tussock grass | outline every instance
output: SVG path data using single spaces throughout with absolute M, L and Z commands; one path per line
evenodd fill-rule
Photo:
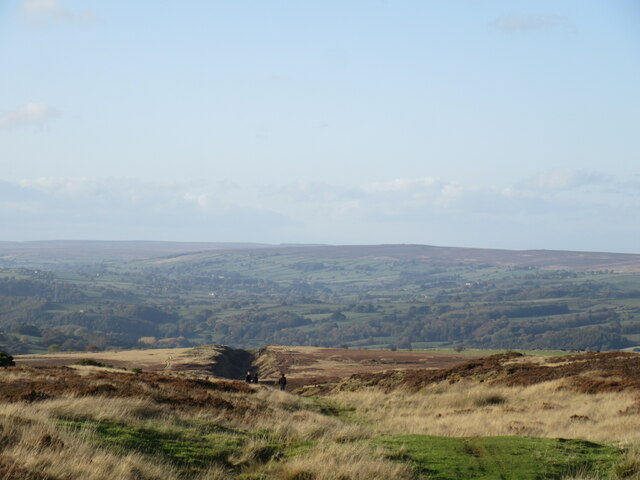
M 381 433 L 424 434 L 442 436 L 493 436 L 510 435 L 543 437 L 582 438 L 594 441 L 631 443 L 640 441 L 640 416 L 623 412 L 633 412 L 638 403 L 638 395 L 631 392 L 616 392 L 585 394 L 564 388 L 563 381 L 559 380 L 525 387 L 506 387 L 464 382 L 453 384 L 439 384 L 415 393 L 397 391 L 386 393 L 370 389 L 352 392 L 340 392 L 332 395 L 332 399 L 355 411 L 354 416 L 375 431 Z
M 197 480 L 230 480 L 232 474 L 229 471 L 229 470 L 217 465 L 214 465 L 209 467 L 206 471 L 197 477 Z
M 451 465 L 483 463 L 472 471 L 479 472 L 487 465 L 486 458 L 510 458 L 507 453 L 518 445 L 517 456 L 539 454 L 529 464 L 545 463 L 546 445 L 557 445 L 551 437 L 582 438 L 598 442 L 638 443 L 640 432 L 638 395 L 623 392 L 582 394 L 568 388 L 561 380 L 524 387 L 505 387 L 465 381 L 433 385 L 417 393 L 397 391 L 387 393 L 370 388 L 360 391 L 335 393 L 325 398 L 304 398 L 261 385 L 249 386 L 241 382 L 190 380 L 174 375 L 147 374 L 135 376 L 106 372 L 87 373 L 85 378 L 67 370 L 44 369 L 35 371 L 6 372 L 49 395 L 33 397 L 24 387 L 20 394 L 6 394 L 0 405 L 0 480 L 155 480 L 211 480 L 232 479 L 339 480 L 423 478 L 438 462 L 456 450 L 457 459 Z M 554 472 L 567 473 L 566 466 L 576 467 L 568 478 L 587 480 L 593 473 L 592 469 L 579 470 L 583 463 L 600 468 L 598 477 L 620 454 L 620 448 L 586 442 L 584 451 L 570 450 L 576 459 L 557 460 Z M 640 478 L 640 455 L 631 447 L 622 460 L 616 464 L 609 478 L 616 480 Z M 107 380 L 115 389 L 103 391 L 85 388 Z M 568 441 L 558 450 L 564 452 L 580 442 Z M 67 388 L 53 388 L 67 378 Z M 484 437 L 475 441 L 459 437 Z M 487 457 L 477 456 L 486 451 Z
M 634 446 L 628 449 L 623 459 L 615 465 L 612 471 L 612 480 L 640 480 L 640 446 L 636 443 Z
M 362 426 L 347 424 L 334 417 L 323 415 L 314 401 L 259 386 L 252 393 L 218 390 L 211 393 L 218 400 L 211 402 L 212 408 L 200 408 L 194 405 L 184 408 L 153 401 L 159 389 L 149 384 L 149 397 L 136 398 L 101 396 L 78 396 L 72 391 L 61 396 L 32 402 L 18 401 L 0 404 L 0 480 L 14 478 L 18 467 L 20 473 L 17 478 L 45 480 L 106 479 L 174 479 L 182 478 L 210 480 L 235 478 L 238 474 L 264 470 L 265 466 L 288 463 L 283 453 L 292 445 L 309 442 L 309 447 L 366 438 Z M 55 376 L 51 382 L 60 381 Z M 166 390 L 168 385 L 159 385 Z
M 413 478 L 411 470 L 405 465 L 390 461 L 379 451 L 372 450 L 370 446 L 359 444 L 346 444 L 348 445 L 322 443 L 303 456 L 296 457 L 287 462 L 281 463 L 273 466 L 270 473 L 276 478 L 282 480 L 380 480 L 395 479 L 400 480 Z
M 124 422 L 152 419 L 161 419 L 173 416 L 167 407 L 154 403 L 147 399 L 136 399 L 97 397 L 72 397 L 61 399 L 57 399 L 33 405 L 34 410 L 43 410 L 50 416 L 55 418 L 77 420 L 90 420 L 101 421 L 116 420 Z
M 269 413 L 259 414 L 246 419 L 248 423 L 261 430 L 268 431 L 280 441 L 285 442 L 315 440 L 345 442 L 364 438 L 368 435 L 365 428 L 359 425 L 345 423 L 337 418 L 321 414 L 317 405 L 310 399 L 299 397 L 268 388 L 262 388 L 255 394 L 256 400 L 261 401 L 272 409 Z
M 18 471 L 23 478 L 54 479 L 121 480 L 178 480 L 178 474 L 173 467 L 162 461 L 151 461 L 136 453 L 117 455 L 91 445 L 84 435 L 73 435 L 54 424 L 43 422 L 42 411 L 24 417 L 0 413 L 0 430 L 2 437 L 2 454 L 0 458 L 1 470 L 6 472 L 7 478 L 11 478 L 11 472 Z M 30 413 L 16 409 L 15 414 Z

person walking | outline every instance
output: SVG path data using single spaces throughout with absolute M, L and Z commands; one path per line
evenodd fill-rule
M 285 391 L 286 389 L 287 380 L 284 373 L 282 373 L 282 374 L 278 381 L 279 388 L 281 391 Z
M 253 377 L 253 383 L 258 384 L 259 382 L 259 377 L 257 372 L 256 372 Z
M 248 371 L 246 377 L 245 381 L 247 382 L 245 383 L 251 383 L 252 379 L 252 376 L 250 371 Z

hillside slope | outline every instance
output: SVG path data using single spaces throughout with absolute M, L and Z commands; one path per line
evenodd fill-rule
M 450 368 L 431 370 L 428 381 L 412 382 L 398 372 L 357 374 L 324 396 L 300 397 L 267 386 L 216 378 L 187 370 L 142 372 L 93 366 L 56 367 L 19 366 L 3 369 L 0 378 L 0 477 L 4 480 L 301 480 L 418 480 L 495 479 L 522 480 L 631 479 L 640 474 L 640 458 L 634 451 L 640 440 L 636 354 L 597 354 L 547 359 L 504 354 L 475 360 Z M 598 388 L 587 388 L 575 379 L 600 381 Z
M 624 352 L 591 353 L 549 357 L 537 357 L 527 356 L 517 352 L 509 352 L 470 360 L 449 368 L 388 370 L 383 372 L 356 373 L 338 385 L 336 390 L 358 390 L 368 387 L 389 391 L 398 390 L 416 392 L 441 382 L 454 383 L 464 381 L 469 381 L 497 386 L 524 387 L 562 379 L 564 387 L 583 393 L 593 393 L 630 391 L 640 393 L 640 354 Z

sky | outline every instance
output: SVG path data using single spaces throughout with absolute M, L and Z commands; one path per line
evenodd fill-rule
M 176 1 L 74 0 L 0 0 L 0 241 L 74 239 L 353 244 L 407 243 L 488 248 L 577 250 L 640 253 L 640 3 L 636 0 L 189 0 Z

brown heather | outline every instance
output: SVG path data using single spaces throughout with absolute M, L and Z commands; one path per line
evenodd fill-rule
M 640 383 L 636 383 L 636 356 L 614 353 L 549 359 L 534 359 L 513 354 L 490 357 L 443 370 L 357 375 L 339 385 L 323 399 L 306 398 L 242 382 L 174 374 L 137 373 L 82 367 L 16 367 L 0 371 L 0 480 L 139 480 L 172 479 L 223 480 L 241 474 L 245 479 L 321 480 L 410 479 L 411 471 L 372 448 L 367 440 L 378 434 L 424 434 L 442 436 L 524 436 L 578 438 L 626 445 L 630 453 L 616 467 L 612 478 L 640 479 L 640 455 L 635 447 L 640 443 Z M 215 426 L 223 431 L 241 432 L 246 443 L 219 463 L 208 465 L 194 473 L 151 455 L 107 448 L 96 441 L 95 422 L 110 422 L 158 431 L 174 431 L 193 424 Z M 272 454 L 273 444 L 298 448 L 297 454 Z M 71 430 L 63 425 L 64 420 L 87 426 Z M 574 474 L 572 480 L 589 480 L 589 475 Z M 335 414 L 331 417 L 320 412 L 328 408 Z

